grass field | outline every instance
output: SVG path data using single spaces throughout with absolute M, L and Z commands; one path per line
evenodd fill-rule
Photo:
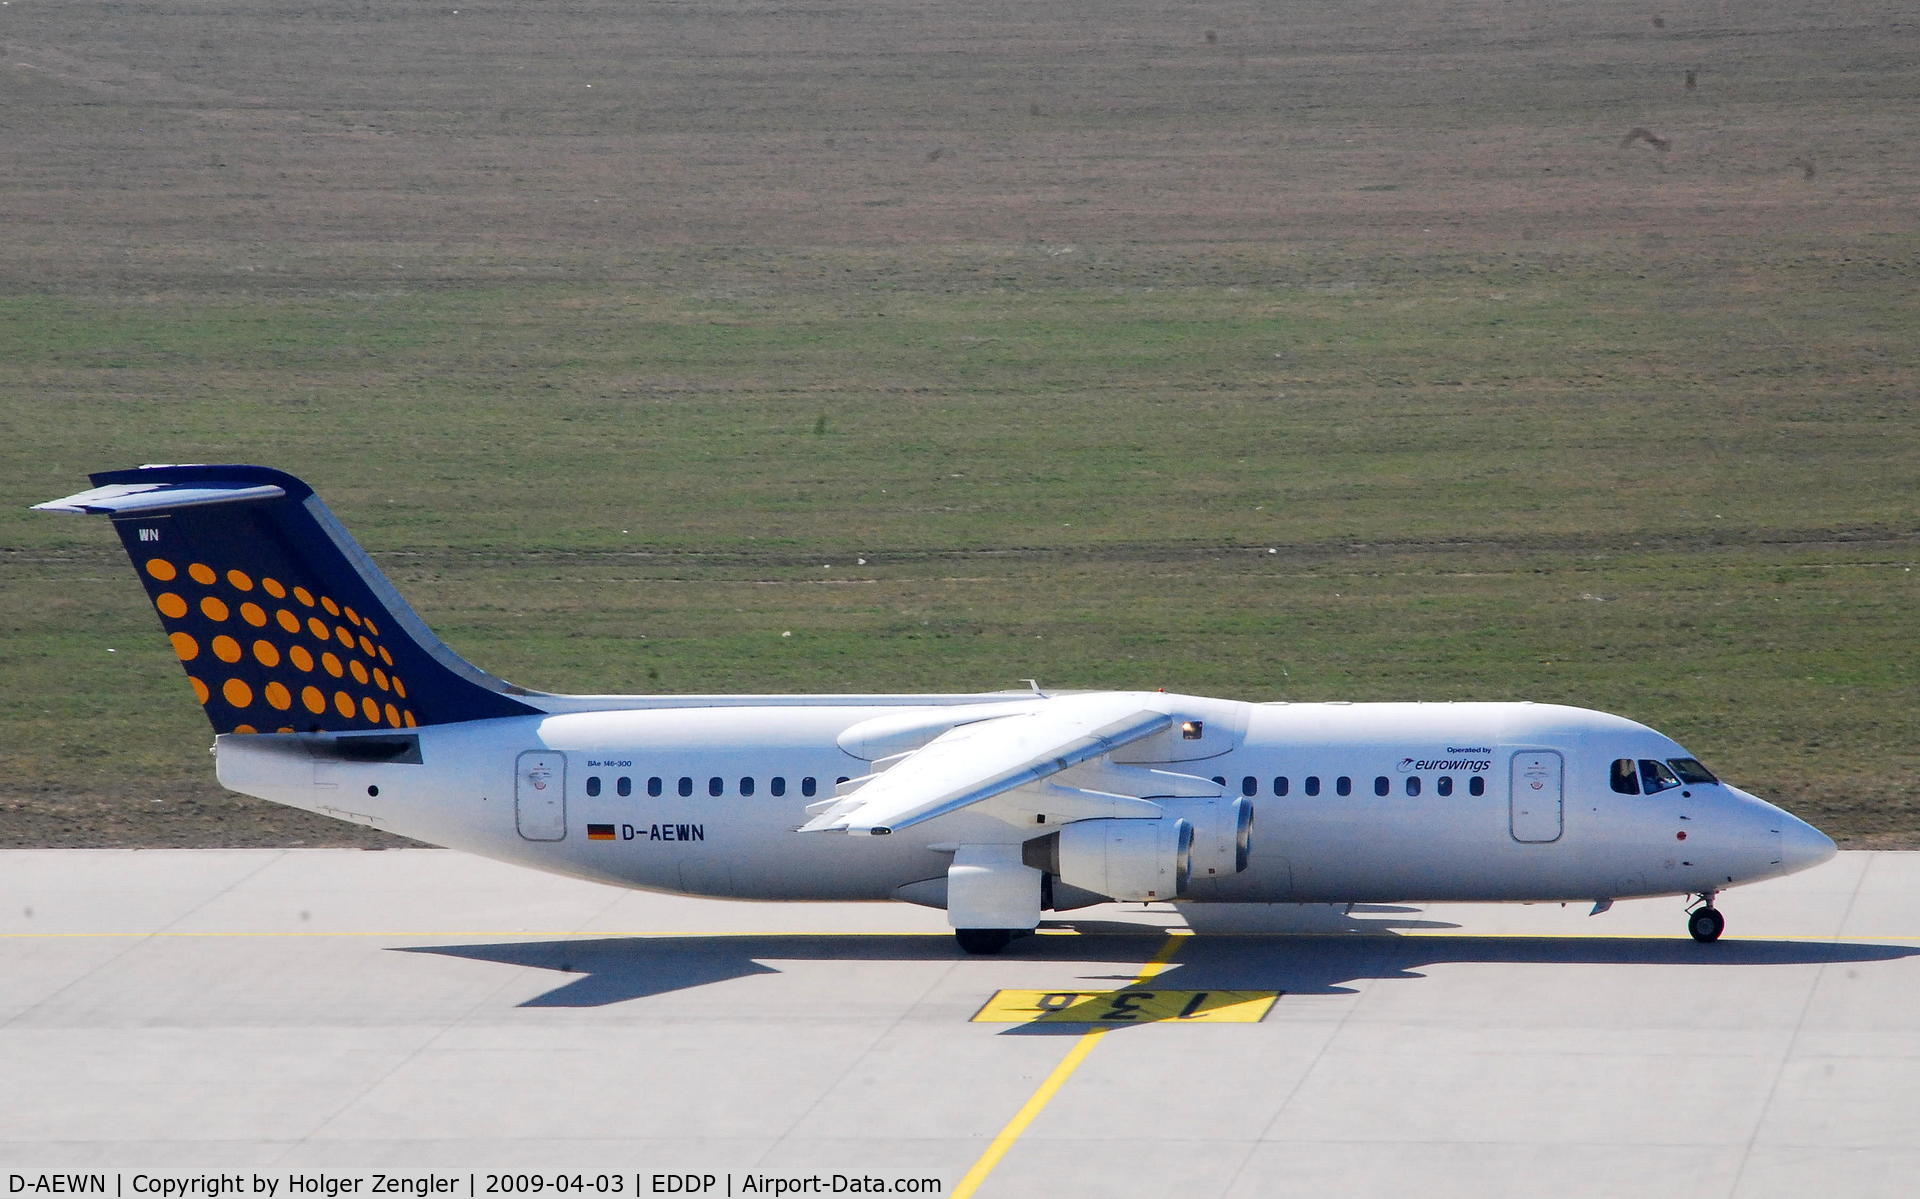
M 107 529 L 23 508 L 82 487 L 86 471 L 144 461 L 258 460 L 306 475 L 453 646 L 514 681 L 557 690 L 951 690 L 1019 685 L 1149 686 L 1259 699 L 1538 698 L 1620 711 L 1671 732 L 1718 769 L 1857 845 L 1920 845 L 1914 620 L 1920 369 L 1920 168 L 1907 119 L 1920 84 L 1920 24 L 1891 2 L 1702 4 L 1664 13 L 1624 2 L 940 5 L 909 3 L 391 7 L 256 2 L 127 7 L 75 2 L 0 8 L 0 678 L 0 844 L 361 844 L 359 832 L 221 793 L 208 770 L 206 728 Z

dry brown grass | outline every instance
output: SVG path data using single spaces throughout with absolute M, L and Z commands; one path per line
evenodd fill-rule
M 0 277 L 10 287 L 212 287 L 332 285 L 348 278 L 424 282 L 637 270 L 636 252 L 668 245 L 856 246 L 943 243 L 1399 243 L 1413 250 L 1661 232 L 1689 240 L 1910 227 L 1914 175 L 1905 111 L 1920 45 L 1880 0 L 1821 5 L 1763 0 L 1669 16 L 1661 29 L 1630 4 L 1209 4 L 1203 33 L 1184 9 L 1151 2 L 945 5 L 886 3 L 542 6 L 538 12 L 429 6 L 111 5 L 78 1 L 8 13 L 0 74 L 0 202 L 9 216 Z M 1680 147 L 1662 173 L 1606 152 L 1622 128 L 1654 129 Z M 1705 65 L 1715 86 L 1688 96 L 1672 81 Z M 1815 146 L 1824 166 L 1814 189 L 1796 164 Z

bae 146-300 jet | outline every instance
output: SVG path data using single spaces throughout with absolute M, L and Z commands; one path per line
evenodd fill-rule
M 518 864 L 629 887 L 745 900 L 902 900 L 944 909 L 964 951 L 993 954 L 1055 912 L 1110 900 L 1245 903 L 1444 901 L 1590 901 L 1601 912 L 1617 897 L 1689 896 L 1687 930 L 1701 942 L 1721 935 L 1720 890 L 1805 869 L 1833 856 L 1835 845 L 1816 828 L 1720 779 L 1673 739 L 1634 721 L 1596 711 L 1534 703 L 1254 703 L 1148 691 L 871 695 L 559 695 L 511 685 L 465 662 L 432 633 L 308 485 L 284 472 L 246 465 L 167 465 L 94 474 L 92 489 L 38 508 L 110 516 L 213 729 L 219 782 L 244 794 Z

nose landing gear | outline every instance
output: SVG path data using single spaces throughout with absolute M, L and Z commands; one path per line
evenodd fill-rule
M 1725 917 L 1712 905 L 1716 892 L 1706 891 L 1699 895 L 1699 906 L 1692 909 L 1688 918 L 1688 931 L 1694 940 L 1704 943 L 1713 942 L 1721 936 L 1725 926 Z

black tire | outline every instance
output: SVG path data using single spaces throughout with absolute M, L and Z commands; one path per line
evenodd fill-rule
M 999 953 L 1010 944 L 1014 936 L 1014 930 L 1002 929 L 955 929 L 955 937 L 963 952 L 974 955 L 991 955 Z
M 1688 932 L 1697 942 L 1708 943 L 1718 940 L 1726 926 L 1724 916 L 1712 907 L 1702 907 L 1694 911 L 1690 916 L 1688 922 Z

